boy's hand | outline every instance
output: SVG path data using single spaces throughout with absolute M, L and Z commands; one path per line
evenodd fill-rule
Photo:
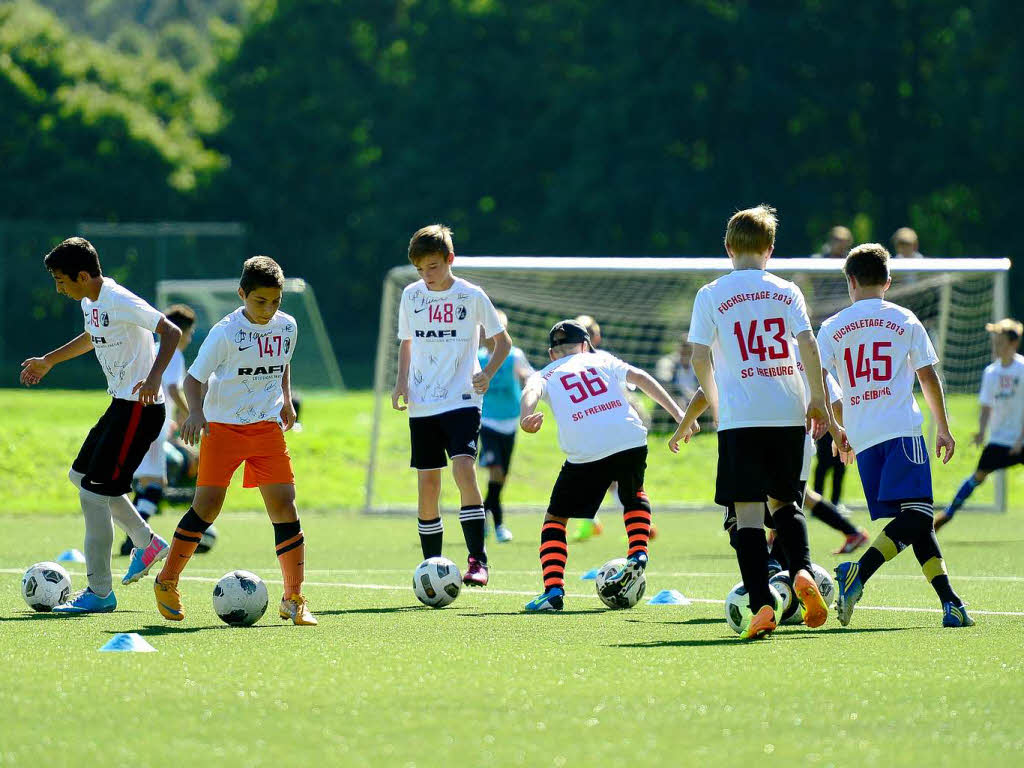
M 981 446 L 984 441 L 984 433 L 979 431 L 973 434 L 971 442 L 976 446 Z
M 955 447 L 955 441 L 951 434 L 947 431 L 938 431 L 936 438 L 936 458 L 942 458 L 943 465 L 948 463 L 954 455 Z M 946 453 L 943 456 L 943 447 Z
M 151 373 L 144 381 L 140 381 L 133 387 L 132 394 L 138 393 L 140 402 L 144 405 L 148 405 L 155 404 L 161 392 L 161 380 L 159 376 L 155 376 Z
M 807 408 L 805 422 L 805 429 L 815 441 L 822 437 L 829 428 L 829 418 L 824 399 L 812 398 Z
M 293 428 L 296 421 L 296 415 L 294 407 L 290 399 L 286 397 L 280 413 L 280 418 L 283 424 L 284 430 L 286 432 Z
M 182 441 L 188 445 L 195 445 L 200 442 L 203 432 L 207 430 L 208 424 L 204 414 L 202 410 L 191 412 L 181 428 L 180 433 Z
M 696 420 L 688 424 L 681 423 L 673 435 L 668 442 L 671 453 L 678 453 L 680 449 L 679 445 L 680 439 L 684 443 L 688 444 L 693 435 L 700 431 L 700 425 Z
M 837 424 L 833 424 L 833 428 L 829 430 L 832 435 L 833 439 L 831 450 L 834 457 L 839 457 L 841 461 L 844 465 L 852 465 L 855 460 L 855 454 L 849 442 L 845 430 Z
M 392 406 L 394 410 L 405 411 L 408 406 L 408 390 L 407 385 L 401 386 L 396 384 L 396 385 L 392 393 Z M 399 405 L 399 398 L 403 401 L 404 405 Z
M 32 386 L 36 384 L 48 373 L 52 366 L 45 357 L 37 357 L 24 360 L 21 365 L 20 378 L 21 383 L 26 386 Z
M 474 390 L 477 394 L 485 394 L 489 387 L 490 378 L 483 370 L 473 376 L 472 382 Z
M 520 426 L 525 432 L 532 433 L 536 433 L 541 429 L 544 415 L 543 412 L 536 412 L 522 418 L 520 422 Z

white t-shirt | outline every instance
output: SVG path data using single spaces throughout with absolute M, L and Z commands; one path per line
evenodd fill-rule
M 794 352 L 796 344 L 792 337 L 811 328 L 802 293 L 796 285 L 764 270 L 743 269 L 732 272 L 702 287 L 695 298 L 688 338 L 692 342 L 712 347 L 715 369 L 715 380 L 719 391 L 720 431 L 745 427 L 803 425 L 806 411 L 804 383 L 796 366 Z
M 559 444 L 571 463 L 591 462 L 625 450 L 646 445 L 647 431 L 642 421 L 627 399 L 625 385 L 630 365 L 607 353 L 599 351 L 594 353 L 581 353 L 557 359 L 531 376 L 526 386 L 540 386 L 544 400 L 550 405 L 557 424 Z
M 174 353 L 162 377 L 162 385 L 165 391 L 171 386 L 176 386 L 180 389 L 187 371 L 184 356 L 180 349 L 175 349 Z
M 834 372 L 843 392 L 843 420 L 850 443 L 857 452 L 896 437 L 921 435 L 922 414 L 914 397 L 914 377 L 918 369 L 939 361 L 925 329 L 912 311 L 881 299 L 865 299 L 856 302 L 826 320 L 819 329 L 818 342 L 823 367 Z
M 811 461 L 816 453 L 815 443 L 809 432 L 805 438 L 804 456 L 800 478 L 801 481 L 806 481 L 809 477 Z M 826 393 L 829 403 L 834 403 L 841 400 L 842 396 L 841 388 L 831 372 L 826 371 L 824 377 L 826 388 Z M 806 393 L 805 406 L 810 404 L 810 389 L 806 371 L 800 358 L 798 346 L 794 345 L 797 366 L 803 378 Z
M 163 316 L 161 312 L 108 277 L 104 277 L 98 298 L 95 302 L 86 297 L 81 300 L 85 332 L 89 334 L 97 357 L 108 383 L 108 393 L 114 398 L 138 402 L 140 396 L 132 391 L 135 385 L 148 377 L 156 358 L 153 335 Z M 161 392 L 157 397 L 156 403 L 164 402 Z
M 983 373 L 981 391 L 979 399 L 982 405 L 992 408 L 989 443 L 1009 447 L 1013 446 L 1020 437 L 1024 426 L 1024 356 L 1017 354 L 1009 366 L 1005 366 L 998 360 L 987 366 Z
M 200 382 L 210 382 L 204 405 L 204 414 L 209 422 L 240 425 L 277 420 L 284 402 L 282 379 L 294 352 L 297 334 L 297 326 L 294 318 L 280 311 L 264 326 L 247 321 L 241 307 L 215 324 L 202 344 L 188 373 Z
M 399 308 L 398 339 L 412 341 L 408 384 L 410 417 L 430 416 L 465 407 L 481 407 L 482 396 L 475 393 L 472 384 L 472 377 L 481 370 L 477 352 L 480 342 L 480 326 L 483 326 L 485 338 L 490 338 L 505 330 L 487 294 L 480 287 L 456 277 L 447 291 L 429 291 L 422 280 L 412 283 L 404 289 Z

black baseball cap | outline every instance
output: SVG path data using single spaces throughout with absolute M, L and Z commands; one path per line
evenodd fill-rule
M 590 336 L 584 326 L 574 320 L 566 319 L 555 324 L 549 332 L 549 345 L 553 347 L 565 344 L 569 344 L 586 343 L 590 341 Z

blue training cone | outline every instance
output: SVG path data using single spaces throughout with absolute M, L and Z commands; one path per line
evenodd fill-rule
M 594 568 L 584 573 L 581 578 L 583 580 L 596 580 L 598 571 L 598 569 Z
M 647 602 L 652 605 L 688 605 L 692 602 L 677 590 L 671 589 L 666 589 L 659 592 L 649 599 Z
M 108 642 L 98 650 L 108 652 L 154 652 L 157 650 L 137 633 L 118 633 L 111 638 Z
M 84 554 L 78 549 L 73 548 L 62 551 L 56 558 L 56 562 L 66 562 L 85 563 L 86 561 Z

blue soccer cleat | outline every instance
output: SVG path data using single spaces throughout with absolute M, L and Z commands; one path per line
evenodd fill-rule
M 641 551 L 627 557 L 625 565 L 616 573 L 608 578 L 605 582 L 601 592 L 604 597 L 610 598 L 627 591 L 632 585 L 645 571 L 648 561 L 647 553 Z
M 513 540 L 513 534 L 508 528 L 503 525 L 498 525 L 495 529 L 495 537 L 498 543 L 506 543 Z
M 845 562 L 840 564 L 835 568 L 837 595 L 836 602 L 837 616 L 842 626 L 847 626 L 851 619 L 854 607 L 863 595 L 863 585 L 858 576 L 859 570 L 859 564 L 855 562 Z
M 553 587 L 525 605 L 525 611 L 530 612 L 553 611 L 559 611 L 563 609 L 565 592 L 563 588 L 557 587 Z
M 951 602 L 943 603 L 943 627 L 953 628 L 973 626 L 975 622 L 968 614 L 964 605 L 958 606 Z
M 76 594 L 67 602 L 52 608 L 52 613 L 67 614 L 108 613 L 114 611 L 117 605 L 116 598 L 112 590 L 106 597 L 101 597 L 88 588 Z
M 148 574 L 153 565 L 165 558 L 169 552 L 169 546 L 166 540 L 158 535 L 154 534 L 149 545 L 145 548 L 133 548 L 127 570 L 122 580 L 123 585 L 135 583 Z

